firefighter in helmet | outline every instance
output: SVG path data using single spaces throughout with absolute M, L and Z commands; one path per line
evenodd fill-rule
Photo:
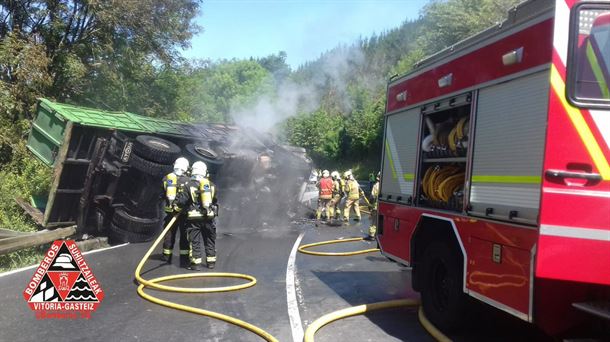
M 326 209 L 326 218 L 330 220 L 330 207 L 332 196 L 333 182 L 327 169 L 322 172 L 322 177 L 317 184 L 319 191 L 318 207 L 316 212 L 316 216 L 317 220 L 320 220 L 322 212 L 322 210 Z
M 370 218 L 370 223 L 368 235 L 366 238 L 368 240 L 374 240 L 377 230 L 378 204 L 378 200 L 380 185 L 380 172 L 378 172 L 376 177 L 376 181 L 372 188 L 371 193 L 371 199 L 370 203 L 371 207 Z
M 204 253 L 206 256 L 207 267 L 211 269 L 215 268 L 216 258 L 216 251 L 215 247 L 216 233 L 216 218 L 218 210 L 215 188 L 214 184 L 208 178 L 207 166 L 204 162 L 198 161 L 193 164 L 191 174 L 191 179 L 186 186 L 189 197 L 186 220 L 187 226 L 187 231 L 192 250 L 191 255 L 191 263 L 188 269 L 195 270 L 200 270 Z
M 361 216 L 359 207 L 360 193 L 360 187 L 358 183 L 354 178 L 351 171 L 349 170 L 344 173 L 345 183 L 345 192 L 347 196 L 344 212 L 344 221 L 349 221 L 350 211 L 353 206 L 356 216 L 355 220 L 360 222 Z
M 329 218 L 336 218 L 335 214 L 340 215 L 341 210 L 340 209 L 339 204 L 343 195 L 343 189 L 341 185 L 341 181 L 340 176 L 338 171 L 334 171 L 330 174 L 333 182 L 332 191 L 332 198 L 330 204 Z
M 174 170 L 163 178 L 164 196 L 164 200 L 165 204 L 164 208 L 165 214 L 164 223 L 164 227 L 167 226 L 173 217 L 176 216 L 176 221 L 164 239 L 163 246 L 162 259 L 171 265 L 172 259 L 172 254 L 178 230 L 180 231 L 179 244 L 180 263 L 181 267 L 187 267 L 189 260 L 189 245 L 184 224 L 184 216 L 180 208 L 177 204 L 177 197 L 181 197 L 184 185 L 190 181 L 186 173 L 189 167 L 189 161 L 183 157 L 179 157 L 174 163 Z

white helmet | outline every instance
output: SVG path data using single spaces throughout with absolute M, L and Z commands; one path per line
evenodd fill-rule
M 189 162 L 186 158 L 182 157 L 179 157 L 174 163 L 174 173 L 179 176 L 183 175 L 188 169 L 189 167 Z
M 345 179 L 349 179 L 352 175 L 352 174 L 351 170 L 348 170 L 344 172 L 344 177 Z
M 194 178 L 202 178 L 207 176 L 207 166 L 204 162 L 200 161 L 198 161 L 194 163 L 192 167 L 191 174 Z
M 322 175 L 324 178 L 329 177 L 329 172 L 328 170 L 324 170 L 322 173 Z
M 331 177 L 334 179 L 339 179 L 339 173 L 338 171 L 334 171 L 332 172 L 331 173 Z

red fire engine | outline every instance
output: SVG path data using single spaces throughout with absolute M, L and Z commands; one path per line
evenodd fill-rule
M 457 325 L 470 297 L 538 325 L 548 333 L 559 334 L 588 318 L 596 317 L 603 323 L 610 315 L 610 2 L 563 0 L 534 0 L 525 2 L 509 11 L 507 20 L 436 54 L 419 63 L 412 72 L 390 81 L 388 91 L 378 223 L 378 240 L 384 254 L 391 259 L 412 267 L 412 287 L 421 292 L 425 313 L 438 327 L 451 328 Z

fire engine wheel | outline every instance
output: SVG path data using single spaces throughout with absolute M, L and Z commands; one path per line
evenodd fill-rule
M 130 162 L 131 166 L 140 171 L 155 178 L 160 179 L 167 174 L 172 171 L 172 165 L 160 164 L 143 158 L 136 154 L 132 154 L 130 157 Z
M 209 168 L 219 167 L 224 164 L 224 158 L 206 143 L 193 143 L 185 146 L 185 148 L 188 152 L 194 159 L 198 159 L 205 162 Z
M 109 237 L 112 243 L 123 243 L 128 242 L 133 243 L 150 241 L 155 236 L 151 234 L 148 235 L 137 233 L 132 232 L 124 230 L 118 227 L 112 222 L 109 226 L 110 228 L 109 233 Z
M 133 145 L 134 153 L 148 160 L 163 164 L 172 164 L 179 156 L 181 151 L 180 147 L 169 141 L 158 137 L 146 135 L 140 135 L 136 137 Z
M 463 322 L 465 315 L 466 317 L 467 299 L 462 289 L 463 273 L 461 268 L 459 255 L 451 249 L 451 247 L 443 243 L 432 243 L 426 250 L 424 254 L 423 267 L 424 280 L 421 291 L 423 308 L 426 316 L 440 329 L 446 331 L 457 330 Z
M 128 212 L 120 208 L 115 211 L 112 219 L 112 223 L 117 227 L 121 229 L 126 231 L 140 234 L 151 235 L 159 231 L 161 223 L 158 218 L 150 219 L 152 218 L 142 218 L 130 215 Z

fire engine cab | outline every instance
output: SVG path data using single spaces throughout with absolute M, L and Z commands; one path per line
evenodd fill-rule
M 610 313 L 610 1 L 534 0 L 525 2 L 510 10 L 505 21 L 419 62 L 409 74 L 389 80 L 387 95 L 377 238 L 383 253 L 391 259 L 412 267 L 412 287 L 421 293 L 425 315 L 443 329 L 456 328 L 472 298 L 538 325 L 549 334 L 560 334 L 585 321 L 599 321 L 603 327 Z

